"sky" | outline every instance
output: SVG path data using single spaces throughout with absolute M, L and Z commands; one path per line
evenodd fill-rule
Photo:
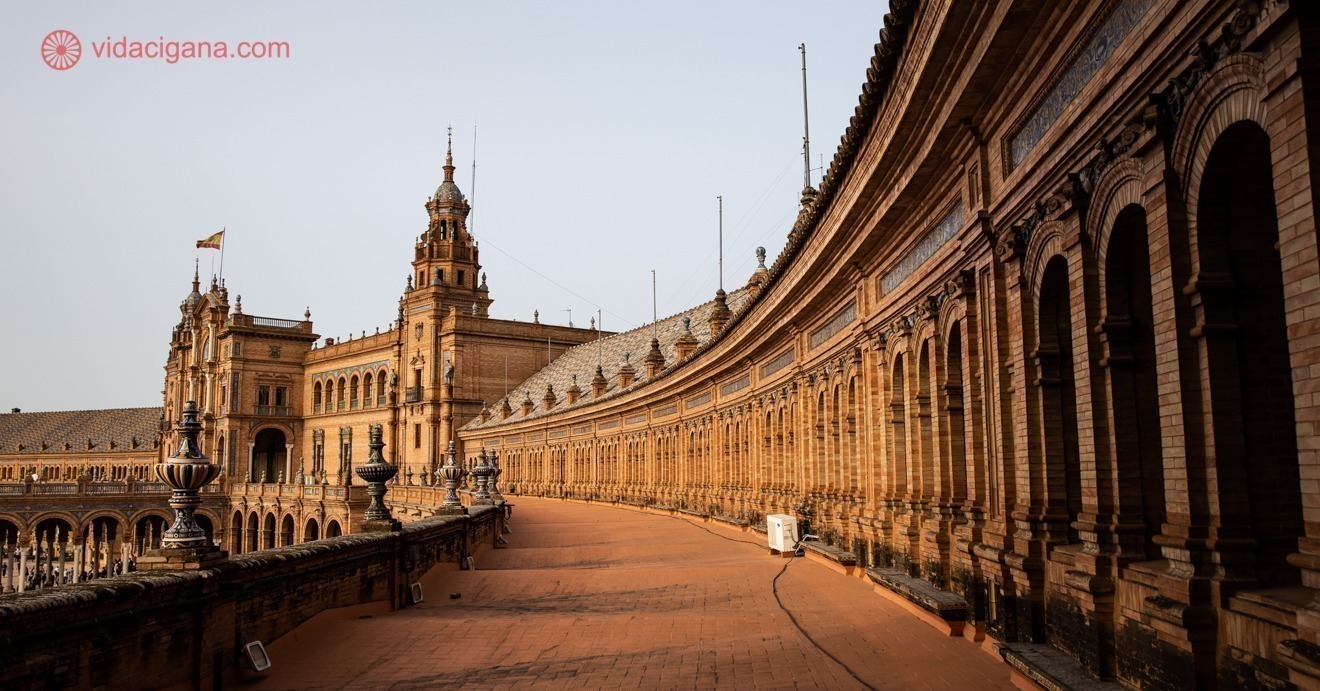
M 807 45 L 812 167 L 832 157 L 858 99 L 886 7 L 884 0 L 808 3 L 771 0 L 722 2 L 312 2 L 6 3 L 0 14 L 0 335 L 0 410 L 40 411 L 160 405 L 169 337 L 199 257 L 204 284 L 219 267 L 218 253 L 195 249 L 195 241 L 225 228 L 224 282 L 247 314 L 296 319 L 309 307 L 317 334 L 336 338 L 388 328 L 409 273 L 412 242 L 428 225 L 424 203 L 441 181 L 447 129 L 452 126 L 457 183 L 473 204 L 471 229 L 478 240 L 497 318 L 567 323 L 583 326 L 601 309 L 606 330 L 633 328 L 651 320 L 651 271 L 656 270 L 661 317 L 710 299 L 717 288 L 718 194 L 724 197 L 725 289 L 743 285 L 754 267 L 757 245 L 776 257 L 795 217 L 803 181 L 800 42 Z M 185 51 L 187 42 L 276 42 L 288 44 L 288 58 L 186 59 L 98 57 L 139 41 L 147 53 Z M 43 61 L 43 40 L 59 29 L 79 37 L 80 60 L 60 71 Z

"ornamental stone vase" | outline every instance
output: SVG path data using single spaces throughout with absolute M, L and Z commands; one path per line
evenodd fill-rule
M 498 459 L 497 452 L 493 450 L 489 452 L 489 461 L 493 471 L 490 477 L 488 490 L 492 499 L 496 501 L 503 501 L 503 497 L 498 488 L 498 482 L 503 470 L 498 464 Z
M 392 522 L 393 518 L 389 509 L 383 502 L 383 498 L 387 491 L 386 483 L 398 473 L 398 467 L 385 461 L 381 452 L 384 446 L 381 425 L 374 425 L 369 428 L 368 459 L 366 463 L 354 469 L 354 473 L 368 484 L 368 494 L 372 499 L 363 517 L 367 521 Z
M 475 490 L 473 496 L 473 504 L 486 505 L 493 503 L 488 489 L 490 477 L 494 470 L 489 464 L 489 459 L 484 449 L 479 460 L 470 472 L 475 481 Z
M 161 546 L 165 549 L 205 548 L 210 546 L 207 536 L 195 519 L 195 510 L 203 503 L 198 490 L 219 475 L 220 468 L 210 462 L 198 446 L 198 437 L 202 426 L 198 419 L 198 409 L 195 402 L 188 400 L 182 413 L 183 418 L 178 427 L 180 446 L 165 462 L 155 464 L 154 473 L 159 480 L 172 488 L 172 494 L 169 503 L 175 514 L 173 525 L 162 535 Z
M 442 501 L 441 509 L 446 513 L 463 512 L 462 503 L 456 491 L 460 484 L 467 477 L 467 470 L 456 462 L 456 452 L 455 443 L 451 439 L 446 454 L 446 460 L 444 465 L 436 471 L 438 478 L 444 482 L 445 495 Z

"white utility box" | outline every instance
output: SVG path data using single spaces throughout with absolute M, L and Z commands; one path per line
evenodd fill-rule
M 788 552 L 794 550 L 798 540 L 798 528 L 796 518 L 789 515 L 773 514 L 766 517 L 769 548 L 782 552 Z

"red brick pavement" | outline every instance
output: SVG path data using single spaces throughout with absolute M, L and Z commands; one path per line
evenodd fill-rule
M 758 536 L 619 508 L 517 497 L 509 549 L 483 552 L 474 571 L 436 570 L 423 579 L 427 601 L 417 606 L 361 618 L 325 616 L 281 640 L 261 689 L 340 688 L 365 689 L 471 688 L 842 689 L 976 689 L 1011 688 L 1008 667 L 962 639 L 950 639 L 872 592 L 869 583 L 840 575 L 806 559 L 771 558 Z M 783 603 L 827 654 L 802 635 L 776 603 L 771 582 L 786 562 L 789 566 L 777 584 Z

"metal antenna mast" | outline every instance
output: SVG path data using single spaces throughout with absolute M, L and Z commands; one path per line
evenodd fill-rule
M 809 162 L 810 155 L 807 89 L 807 79 L 806 56 L 805 43 L 799 45 L 801 54 L 803 90 L 804 122 L 803 153 L 804 153 L 804 189 L 811 187 L 810 163 Z
M 474 212 L 471 207 L 475 199 L 476 156 L 476 146 L 477 128 L 474 123 L 473 156 L 472 162 L 471 185 L 469 195 L 469 211 L 467 223 L 469 234 L 474 228 Z
M 571 307 L 561 311 L 566 311 L 568 315 L 568 324 L 569 328 L 573 328 L 572 315 L 572 311 Z
M 718 256 L 719 278 L 718 290 L 723 290 L 722 266 L 723 262 L 722 220 L 722 195 L 717 197 L 719 204 L 719 252 Z

